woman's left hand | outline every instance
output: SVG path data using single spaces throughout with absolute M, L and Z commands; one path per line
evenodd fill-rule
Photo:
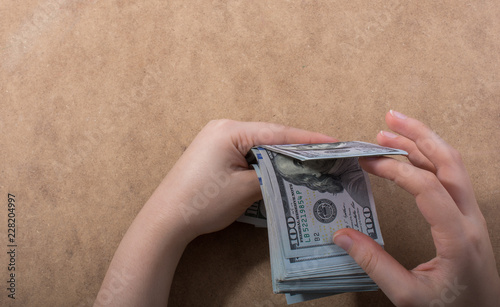
M 321 134 L 275 124 L 254 122 L 240 122 L 229 120 L 215 120 L 210 122 L 204 127 L 184 153 L 158 188 L 152 198 L 165 204 L 164 208 L 169 215 L 175 215 L 184 222 L 191 239 L 201 234 L 213 232 L 226 227 L 245 211 L 252 202 L 259 200 L 262 196 L 255 171 L 249 168 L 244 156 L 253 146 L 267 144 L 316 143 L 329 142 L 336 142 L 334 138 Z
M 274 124 L 264 123 L 239 122 L 230 120 L 216 120 L 208 123 L 196 137 L 138 214 L 122 240 L 114 256 L 102 285 L 94 306 L 165 306 L 168 301 L 169 290 L 177 264 L 187 244 L 199 235 L 216 231 L 226 227 L 242 214 L 251 203 L 261 198 L 260 188 L 255 171 L 248 168 L 245 156 L 252 146 L 265 144 L 308 143 L 335 142 L 333 138 L 320 134 Z

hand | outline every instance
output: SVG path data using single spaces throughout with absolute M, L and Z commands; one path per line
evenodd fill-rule
M 252 202 L 261 198 L 259 185 L 255 171 L 249 169 L 244 155 L 255 145 L 267 144 L 335 142 L 333 138 L 320 134 L 268 123 L 249 123 L 226 120 L 216 120 L 207 124 L 177 162 L 136 217 L 121 242 L 109 267 L 94 306 L 165 306 L 168 301 L 169 290 L 176 266 L 187 244 L 198 235 L 219 230 L 227 226 L 243 213 Z
M 310 143 L 335 142 L 335 139 L 325 135 L 273 124 L 263 123 L 240 122 L 228 120 L 217 120 L 209 123 L 204 127 L 172 169 L 152 197 L 162 203 L 168 215 L 174 215 L 184 222 L 185 232 L 190 240 L 201 234 L 213 232 L 226 227 L 244 212 L 251 203 L 262 198 L 260 189 L 255 171 L 248 168 L 245 156 L 252 146 L 268 144 Z
M 351 229 L 341 229 L 334 234 L 334 242 L 346 250 L 378 285 L 396 306 L 444 306 L 450 304 L 454 306 L 498 306 L 500 299 L 500 281 L 484 217 L 481 213 L 475 198 L 471 183 L 459 153 L 422 123 L 392 110 L 385 116 L 388 127 L 400 135 L 382 131 L 376 138 L 381 145 L 402 149 L 408 152 L 409 164 L 385 157 L 360 159 L 361 166 L 368 172 L 393 181 L 401 187 L 415 196 L 417 205 L 424 217 L 430 225 L 436 251 L 436 257 L 408 271 L 369 237 Z

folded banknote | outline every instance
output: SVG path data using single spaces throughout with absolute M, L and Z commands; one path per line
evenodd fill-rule
M 345 251 L 333 243 L 333 233 L 342 228 L 353 228 L 371 237 L 383 247 L 383 242 L 368 177 L 358 164 L 358 157 L 363 156 L 392 155 L 408 155 L 405 151 L 362 142 L 340 142 L 315 144 L 265 145 L 253 148 L 247 157 L 248 161 L 256 171 L 264 199 L 255 203 L 237 220 L 261 227 L 268 227 L 273 289 L 275 293 L 285 293 L 289 304 L 345 292 L 368 291 L 379 289 L 376 285 Z

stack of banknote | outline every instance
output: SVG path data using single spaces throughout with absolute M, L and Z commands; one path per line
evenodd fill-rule
M 263 196 L 263 200 L 253 204 L 238 220 L 268 229 L 273 289 L 275 293 L 285 293 L 289 304 L 339 293 L 377 290 L 377 286 L 346 252 L 334 244 L 332 238 L 335 231 L 342 228 L 353 228 L 371 237 L 383 247 L 383 241 L 367 174 L 359 167 L 358 156 L 408 154 L 404 151 L 362 142 L 340 142 L 338 143 L 314 144 L 270 145 L 253 148 L 249 160 L 258 176 Z

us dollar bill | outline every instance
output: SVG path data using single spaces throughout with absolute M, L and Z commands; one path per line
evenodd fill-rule
M 236 221 L 254 225 L 256 227 L 263 228 L 267 228 L 267 222 L 265 205 L 263 200 L 259 200 L 251 205 Z
M 345 254 L 345 251 L 335 245 L 332 239 L 333 233 L 342 228 L 353 228 L 368 235 L 382 245 L 383 241 L 380 230 L 373 199 L 368 181 L 368 176 L 360 167 L 356 158 L 329 159 L 302 161 L 272 151 L 258 148 L 260 154 L 258 160 L 261 170 L 265 169 L 268 173 L 270 189 L 275 192 L 273 203 L 268 206 L 268 210 L 273 210 L 274 215 L 286 258 Z
M 349 142 L 323 143 L 317 144 L 297 144 L 275 145 L 263 145 L 260 147 L 269 150 L 289 156 L 302 161 L 311 160 L 332 159 L 367 156 L 394 155 L 405 155 L 409 154 L 405 151 L 398 149 L 391 148 L 369 143 L 357 141 L 351 141 Z
M 365 291 L 375 291 L 378 287 L 347 253 L 333 243 L 332 236 L 337 229 L 350 227 L 368 235 L 383 246 L 383 242 L 368 177 L 358 164 L 357 157 L 368 155 L 407 154 L 406 152 L 361 142 L 346 142 L 342 143 L 271 145 L 253 148 L 247 158 L 256 171 L 264 200 L 253 204 L 238 220 L 260 226 L 265 219 L 268 231 L 273 291 L 277 293 L 286 293 L 286 299 L 289 304 L 344 292 Z

